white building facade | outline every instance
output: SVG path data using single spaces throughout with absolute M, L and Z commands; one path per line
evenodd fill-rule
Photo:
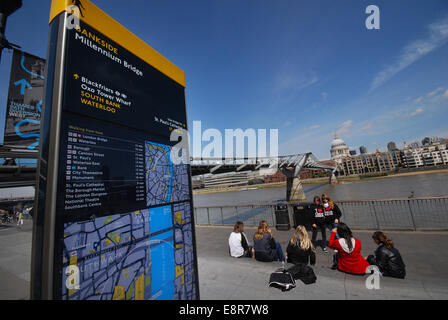
M 444 165 L 448 164 L 448 150 L 446 144 L 438 143 L 440 144 L 433 144 L 426 146 L 422 146 L 416 147 L 408 146 L 403 149 L 403 163 L 406 167 L 411 168 L 416 168 L 426 166 L 431 166 Z
M 330 152 L 331 156 L 331 160 L 333 160 L 340 164 L 342 163 L 343 159 L 350 156 L 350 152 L 349 149 L 343 140 L 339 138 L 337 133 L 335 133 L 335 137 L 333 141 L 332 142 Z

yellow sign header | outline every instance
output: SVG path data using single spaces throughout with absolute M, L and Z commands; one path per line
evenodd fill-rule
M 82 0 L 73 2 L 72 0 L 52 0 L 49 24 L 60 14 L 66 11 L 70 11 L 70 7 L 79 2 L 80 19 L 136 56 L 184 87 L 185 87 L 185 76 L 184 72 L 143 41 L 108 15 L 88 0 Z

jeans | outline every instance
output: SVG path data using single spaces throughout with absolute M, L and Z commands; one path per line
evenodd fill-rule
M 338 265 L 338 253 L 334 253 L 333 256 L 333 267 L 337 267 Z M 337 228 L 337 224 L 335 223 L 329 223 L 331 224 L 327 224 L 327 228 L 331 231 L 330 232 L 335 228 Z M 335 239 L 339 239 L 340 238 L 336 232 Z
M 334 253 L 332 258 L 333 260 L 333 266 L 337 267 L 338 265 L 338 253 Z
M 317 238 L 318 230 L 319 228 L 320 230 L 322 235 L 322 239 L 323 243 L 322 248 L 324 248 L 327 246 L 326 239 L 326 228 L 325 224 L 320 224 L 322 225 L 316 225 L 316 228 L 313 228 L 312 233 L 312 241 L 314 244 Z
M 275 254 L 274 259 L 275 259 L 279 261 L 285 261 L 285 257 L 283 253 L 282 248 L 279 242 L 277 240 L 276 243 Z
M 337 228 L 338 224 L 336 223 L 328 223 L 330 224 L 326 224 L 326 225 L 330 232 L 335 228 Z M 338 239 L 339 239 L 339 237 L 337 233 L 336 234 L 335 238 Z

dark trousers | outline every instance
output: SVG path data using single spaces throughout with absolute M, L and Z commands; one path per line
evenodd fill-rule
M 276 243 L 275 254 L 274 259 L 278 261 L 285 261 L 285 257 L 281 246 L 279 242 L 277 240 Z
M 250 245 L 247 250 L 244 251 L 244 255 L 243 256 L 245 257 L 252 258 L 252 251 L 253 249 Z
M 314 244 L 317 238 L 318 230 L 319 228 L 320 230 L 322 235 L 322 239 L 323 243 L 322 248 L 324 248 L 327 246 L 326 241 L 326 225 L 324 224 L 318 224 L 316 228 L 313 227 L 312 234 L 312 241 Z

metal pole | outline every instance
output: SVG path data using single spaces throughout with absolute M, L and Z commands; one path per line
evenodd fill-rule
M 6 42 L 5 31 L 6 27 L 7 17 L 5 14 L 0 12 L 0 64 L 1 62 L 2 52 L 5 44 L 8 42 Z
M 31 298 L 49 300 L 53 299 L 55 293 L 53 283 L 55 275 L 54 272 L 54 259 L 56 235 L 56 201 L 58 190 L 58 172 L 61 132 L 61 122 L 62 100 L 65 57 L 67 30 L 65 26 L 66 18 L 67 14 L 63 14 L 56 20 L 52 23 L 51 28 L 58 27 L 57 45 L 53 48 L 55 56 L 54 61 L 54 80 L 51 87 L 53 94 L 49 97 L 45 97 L 46 101 L 44 105 L 51 106 L 51 113 L 50 120 L 44 118 L 44 121 L 48 121 L 51 134 L 48 138 L 48 153 L 47 158 L 41 158 L 39 162 L 41 167 L 45 160 L 45 166 L 46 178 L 44 186 L 42 186 L 45 197 L 36 203 L 35 208 L 36 219 L 34 220 L 33 235 L 31 281 Z M 38 192 L 41 187 L 39 181 Z M 40 155 L 42 157 L 42 149 Z
M 208 225 L 211 225 L 210 222 L 209 208 L 207 206 L 207 213 L 208 221 Z
M 412 209 L 410 204 L 411 200 L 408 200 L 408 205 L 411 218 L 414 228 L 414 231 L 418 230 L 416 228 L 416 226 L 413 213 Z
M 222 225 L 224 225 L 223 212 L 223 207 L 220 207 L 221 215 Z
M 371 202 L 371 204 L 373 208 L 374 215 L 376 223 L 377 230 L 381 229 L 380 228 L 378 219 L 375 207 L 375 203 L 373 202 Z
M 256 225 L 256 217 L 254 214 L 253 219 L 253 223 L 255 227 Z M 252 212 L 254 210 L 254 206 L 252 204 Z

